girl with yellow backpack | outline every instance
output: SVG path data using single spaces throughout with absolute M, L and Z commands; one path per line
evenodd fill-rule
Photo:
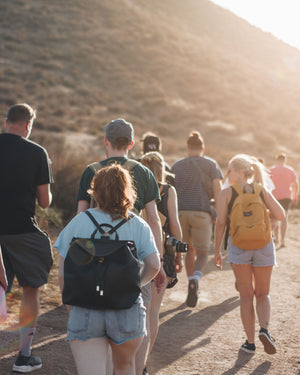
M 222 261 L 221 248 L 224 234 L 229 218 L 228 261 L 231 265 L 235 276 L 240 296 L 240 313 L 247 340 L 241 347 L 243 351 L 254 354 L 256 349 L 255 340 L 255 319 L 254 296 L 256 300 L 256 310 L 260 327 L 259 338 L 268 354 L 274 354 L 276 350 L 274 340 L 268 332 L 271 308 L 269 295 L 271 274 L 273 267 L 276 263 L 275 248 L 271 235 L 270 222 L 270 217 L 279 221 L 284 219 L 285 213 L 281 206 L 264 185 L 264 166 L 255 158 L 248 155 L 238 154 L 230 160 L 227 174 L 230 186 L 221 191 L 218 202 L 216 227 L 215 228 L 215 257 L 214 261 L 217 268 L 222 269 Z

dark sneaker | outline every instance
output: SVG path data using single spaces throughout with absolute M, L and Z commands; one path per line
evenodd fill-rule
M 246 341 L 243 345 L 242 343 L 241 350 L 242 350 L 248 353 L 253 354 L 255 353 L 256 347 L 254 343 L 250 344 L 247 339 Z
M 142 375 L 149 375 L 149 371 L 148 373 L 146 366 L 143 371 Z
M 190 307 L 195 307 L 197 303 L 198 299 L 198 281 L 195 279 L 191 279 L 193 280 L 189 280 L 188 293 L 188 295 L 186 301 L 186 305 Z
M 40 358 L 36 356 L 24 356 L 19 353 L 18 357 L 14 365 L 13 366 L 13 372 L 22 373 L 28 373 L 39 369 L 42 367 L 42 363 Z
M 275 354 L 276 352 L 276 347 L 274 343 L 275 340 L 269 334 L 267 330 L 262 328 L 259 332 L 259 338 L 263 345 L 264 345 L 264 349 L 267 354 Z

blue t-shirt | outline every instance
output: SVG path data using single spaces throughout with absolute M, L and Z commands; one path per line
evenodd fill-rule
M 119 240 L 133 240 L 137 249 L 138 256 L 141 261 L 149 255 L 153 253 L 158 252 L 152 232 L 149 226 L 141 217 L 134 215 L 135 216 L 116 230 L 119 236 Z M 89 238 L 95 229 L 95 226 L 89 217 L 83 212 L 81 212 L 71 220 L 68 224 L 62 231 L 56 241 L 54 246 L 62 257 L 65 258 L 68 252 L 73 237 L 84 238 Z M 115 226 L 123 219 L 112 220 L 110 215 L 97 209 L 89 209 L 90 212 L 99 224 L 105 223 Z M 100 233 L 98 232 L 95 237 L 100 239 Z

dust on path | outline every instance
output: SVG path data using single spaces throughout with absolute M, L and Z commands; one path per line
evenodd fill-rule
M 274 356 L 265 354 L 258 339 L 256 354 L 252 356 L 238 350 L 245 339 L 239 313 L 239 298 L 234 286 L 234 277 L 229 265 L 225 264 L 224 268 L 221 272 L 214 267 L 212 253 L 210 256 L 208 269 L 200 283 L 200 298 L 196 308 L 188 308 L 184 302 L 186 297 L 187 283 L 184 271 L 179 277 L 179 283 L 173 288 L 166 291 L 161 310 L 161 323 L 158 337 L 149 361 L 148 367 L 151 375 L 259 375 L 263 374 L 280 375 L 300 375 L 300 328 L 299 311 L 300 293 L 299 252 L 298 245 L 299 237 L 300 211 L 292 210 L 289 220 L 287 247 L 276 252 L 278 266 L 273 273 L 271 290 L 272 306 L 272 314 L 270 332 L 275 337 L 278 351 Z M 57 267 L 53 267 L 48 286 L 41 290 L 41 315 L 38 329 L 34 342 L 34 353 L 43 358 L 43 368 L 36 374 L 47 375 L 75 375 L 76 371 L 69 347 L 65 340 L 67 317 L 66 309 L 61 305 L 57 282 Z M 19 338 L 17 331 L 1 331 L 0 375 L 11 374 L 11 370 L 17 351 Z M 17 322 L 18 303 L 20 296 L 15 288 L 15 299 L 8 302 L 10 311 L 9 320 L 10 327 Z

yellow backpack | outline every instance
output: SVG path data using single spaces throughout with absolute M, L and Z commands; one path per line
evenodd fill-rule
M 252 193 L 245 192 L 243 187 L 237 184 L 232 186 L 233 191 L 232 192 L 236 197 L 234 201 L 229 215 L 230 223 L 229 231 L 233 245 L 245 250 L 253 250 L 262 248 L 271 241 L 271 230 L 270 219 L 262 197 L 262 185 L 256 183 L 252 185 Z

